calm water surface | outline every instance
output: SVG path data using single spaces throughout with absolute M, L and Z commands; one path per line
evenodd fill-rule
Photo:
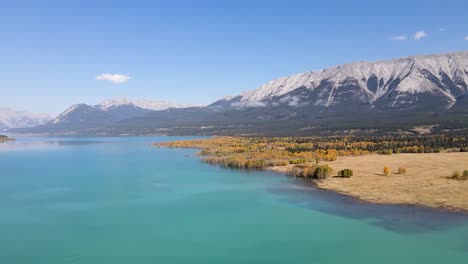
M 200 163 L 191 150 L 152 148 L 150 142 L 172 140 L 177 138 L 157 137 L 153 138 L 83 138 L 67 139 L 33 138 L 0 144 L 0 263 L 10 264 L 35 263 L 61 264 L 74 263 L 100 264 L 107 263 L 308 263 L 468 263 L 468 215 L 451 213 L 408 206 L 386 206 L 369 204 L 330 192 L 318 190 L 309 184 L 270 172 L 230 170 Z

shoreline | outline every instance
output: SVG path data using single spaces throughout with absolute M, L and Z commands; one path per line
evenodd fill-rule
M 300 180 L 305 182 L 303 183 L 312 184 L 316 188 L 322 190 L 336 193 L 337 194 L 344 195 L 350 198 L 356 199 L 362 202 L 379 205 L 393 205 L 412 206 L 422 208 L 426 208 L 445 211 L 455 213 L 461 213 L 468 214 L 468 209 L 464 209 L 447 206 L 432 206 L 425 204 L 415 203 L 393 202 L 385 202 L 377 199 L 373 200 L 365 199 L 361 197 L 336 189 L 328 188 L 321 185 L 321 181 L 317 180 L 313 180 L 301 178 L 297 178 Z M 292 177 L 286 172 L 282 171 L 275 167 L 268 167 L 259 170 L 269 171 L 277 173 L 283 176 Z
M 297 177 L 296 180 L 302 181 L 302 183 L 309 187 L 312 187 L 322 191 L 333 193 L 335 195 L 341 195 L 346 197 L 346 199 L 352 199 L 361 203 L 370 205 L 393 206 L 401 206 L 414 208 L 424 210 L 433 210 L 437 212 L 454 214 L 468 216 L 468 210 L 464 209 L 458 209 L 456 208 L 439 206 L 439 207 L 430 206 L 422 204 L 410 203 L 390 203 L 375 201 L 366 200 L 356 196 L 351 195 L 351 194 L 332 189 L 324 188 L 318 185 L 319 181 L 301 178 Z M 264 168 L 259 170 L 272 172 L 278 176 L 293 177 L 286 173 L 277 170 L 277 168 Z
M 0 143 L 4 143 L 9 141 L 13 141 L 16 139 L 7 136 L 5 135 L 0 135 Z
M 371 174 L 368 171 L 373 169 L 368 167 L 361 167 L 356 176 L 346 179 L 333 176 L 323 180 L 310 180 L 317 188 L 353 197 L 362 201 L 378 204 L 409 205 L 419 206 L 429 208 L 441 209 L 453 212 L 459 212 L 468 213 L 468 181 L 461 181 L 449 179 L 450 174 L 441 171 L 450 169 L 444 167 L 434 172 L 429 176 L 420 173 L 418 169 L 408 165 L 409 173 L 404 175 L 393 173 L 389 176 L 380 175 L 379 173 Z M 412 163 L 408 158 L 423 160 L 419 166 L 423 166 L 439 158 L 444 162 L 449 158 L 455 161 L 462 159 L 468 164 L 468 153 L 439 153 L 435 154 L 395 154 L 390 156 L 373 154 L 364 156 L 346 157 L 340 157 L 335 161 L 325 163 L 340 170 L 349 165 L 349 161 L 360 162 L 358 161 L 381 159 L 388 164 L 387 159 L 393 159 L 397 162 L 408 163 Z M 292 166 L 288 165 L 286 166 L 275 166 L 265 167 L 264 169 L 287 175 L 289 170 Z M 382 165 L 377 163 L 371 166 L 377 166 Z M 435 162 L 432 166 L 438 166 Z M 425 178 L 429 179 L 425 183 Z M 462 161 L 460 165 L 464 165 Z
M 468 212 L 468 180 L 450 178 L 456 171 L 460 175 L 468 169 L 468 152 L 463 152 L 463 147 L 457 150 L 448 148 L 444 149 L 412 145 L 411 141 L 401 139 L 397 142 L 391 141 L 352 140 L 348 139 L 324 138 L 300 138 L 296 140 L 291 138 L 252 138 L 219 137 L 205 140 L 188 140 L 154 143 L 154 147 L 181 148 L 188 148 L 198 150 L 195 155 L 203 162 L 231 168 L 268 170 L 288 175 L 297 164 L 312 167 L 317 164 L 330 170 L 323 179 L 318 180 L 311 176 L 306 176 L 317 188 L 353 197 L 360 200 L 376 204 L 413 205 L 431 208 L 436 208 L 451 211 Z M 415 147 L 419 152 L 391 154 L 384 148 L 375 148 L 375 144 L 391 145 L 406 144 L 401 150 L 412 151 Z M 337 176 L 338 172 L 346 169 L 352 170 L 353 176 L 345 178 Z M 317 149 L 315 144 L 325 144 L 330 147 L 337 147 L 342 149 L 321 148 Z M 424 142 L 433 147 L 435 142 L 431 137 Z M 361 148 L 349 150 L 342 147 L 351 145 Z M 372 152 L 365 149 L 370 146 L 374 147 Z

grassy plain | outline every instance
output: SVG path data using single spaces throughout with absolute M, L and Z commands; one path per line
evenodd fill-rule
M 349 178 L 330 177 L 321 181 L 315 181 L 318 187 L 324 189 L 331 190 L 356 197 L 365 201 L 377 203 L 400 204 L 410 204 L 433 207 L 441 207 L 456 210 L 468 210 L 468 181 L 460 181 L 449 178 L 454 171 L 462 171 L 468 168 L 468 153 L 458 153 L 435 153 L 380 155 L 376 154 L 357 156 L 340 157 L 335 161 L 325 162 L 336 171 L 350 167 L 354 172 L 353 176 Z M 286 173 L 292 165 L 280 167 L 268 167 L 273 170 Z M 388 166 L 392 172 L 388 177 L 383 174 L 383 166 Z M 401 166 L 407 169 L 406 174 L 398 174 L 398 170 Z

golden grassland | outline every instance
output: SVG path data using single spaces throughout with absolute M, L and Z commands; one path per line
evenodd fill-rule
M 466 150 L 466 138 L 445 139 L 429 137 L 425 138 L 392 140 L 387 138 L 377 139 L 319 138 L 258 138 L 236 137 L 216 137 L 208 139 L 175 141 L 154 144 L 159 147 L 190 148 L 198 148 L 203 161 L 229 167 L 242 168 L 263 168 L 290 174 L 297 169 L 303 173 L 295 174 L 307 177 L 305 171 L 311 171 L 311 177 L 318 187 L 353 196 L 369 202 L 397 204 L 410 204 L 468 211 L 468 180 L 456 180 L 451 178 L 454 171 L 462 172 L 468 168 L 468 152 L 460 152 Z M 352 178 L 337 177 L 339 170 L 352 169 Z M 325 164 L 333 169 L 332 173 L 327 172 L 319 177 L 312 177 L 313 173 L 318 170 L 328 169 Z M 384 175 L 384 167 L 390 168 L 389 175 Z M 412 152 L 388 155 L 376 154 L 381 153 L 387 154 L 400 152 Z
M 431 153 L 417 154 L 373 155 L 339 157 L 336 161 L 326 162 L 336 171 L 350 167 L 354 172 L 353 176 L 349 178 L 330 177 L 321 181 L 315 181 L 318 187 L 324 189 L 331 190 L 356 197 L 368 202 L 394 204 L 411 204 L 432 207 L 438 207 L 456 210 L 468 210 L 468 181 L 450 179 L 454 171 L 462 171 L 468 168 L 468 152 L 459 153 Z M 292 165 L 268 168 L 277 171 L 287 173 Z M 385 166 L 389 167 L 391 172 L 387 177 L 382 173 Z M 406 174 L 398 174 L 398 168 L 406 168 Z

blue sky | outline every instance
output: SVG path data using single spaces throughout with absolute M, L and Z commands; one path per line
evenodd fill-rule
M 158 99 L 195 104 L 207 104 L 221 97 L 256 88 L 263 83 L 278 77 L 353 61 L 386 59 L 409 55 L 468 50 L 468 21 L 467 17 L 468 1 L 338 1 L 86 1 L 19 1 L 1 1 L 0 8 L 0 106 L 57 114 L 72 104 L 80 102 L 94 104 L 104 99 L 118 97 Z M 95 78 L 105 73 L 123 76 L 101 76 L 102 81 Z M 116 77 L 120 83 L 105 81 Z

